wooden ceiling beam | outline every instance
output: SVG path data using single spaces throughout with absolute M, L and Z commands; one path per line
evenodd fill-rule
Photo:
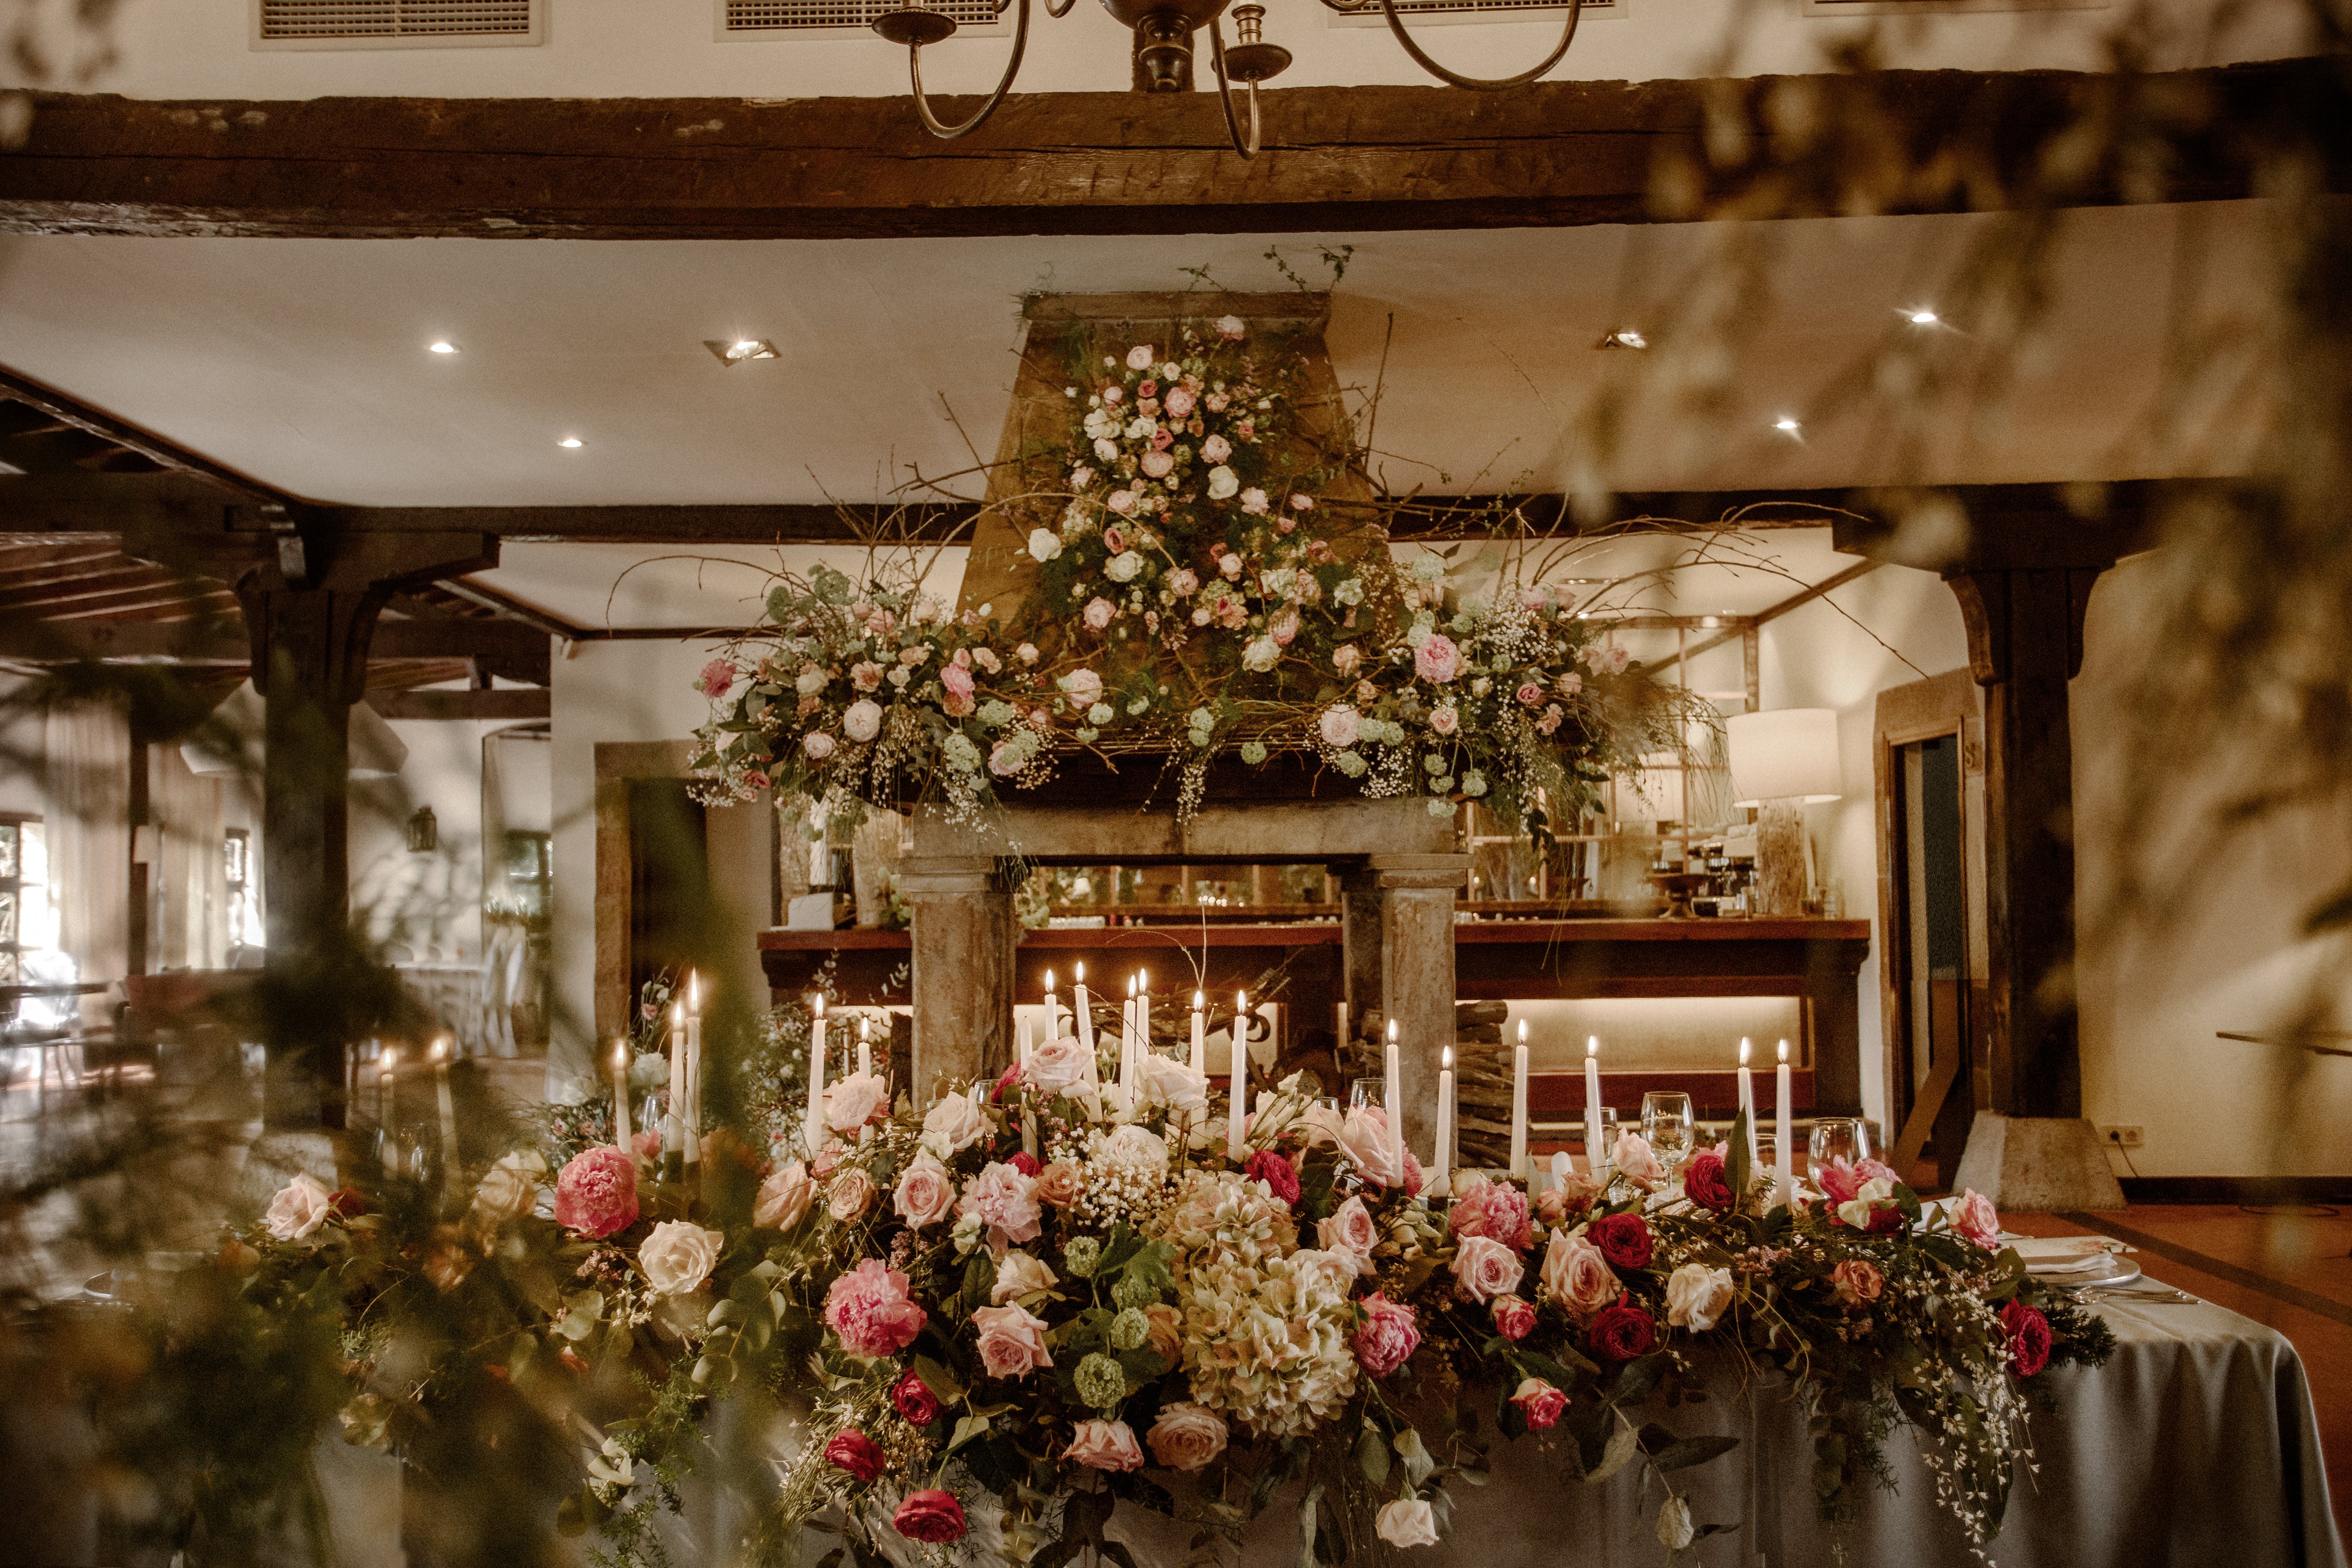
M 1546 83 L 1496 95 L 1431 87 L 1314 87 L 1265 92 L 1266 148 L 1249 166 L 1234 163 L 1211 93 L 1141 101 L 1127 92 L 1016 94 L 970 137 L 943 143 L 923 132 L 904 97 L 784 100 L 323 98 L 291 101 L 146 101 L 109 95 L 37 94 L 28 139 L 0 163 L 0 230 L 26 233 L 332 237 L 801 238 L 1092 234 L 1265 233 L 1528 226 L 2225 199 L 2254 195 L 2268 134 L 2299 139 L 2333 190 L 2352 168 L 2352 92 L 2326 62 L 2287 60 L 2141 77 L 2062 72 L 1875 71 L 1795 78 Z M 2052 138 L 2080 121 L 2126 131 L 2073 164 L 2042 156 Z M 948 99 L 940 111 L 961 116 L 973 100 Z
M 250 658 L 250 644 L 240 620 L 232 615 L 190 621 L 153 622 L 64 621 L 0 614 L 0 658 L 36 663 L 66 663 L 91 659 L 246 664 Z M 495 620 L 407 621 L 380 620 L 369 645 L 372 660 L 465 659 L 478 658 L 526 658 L 535 648 L 543 660 L 549 639 L 517 623 Z

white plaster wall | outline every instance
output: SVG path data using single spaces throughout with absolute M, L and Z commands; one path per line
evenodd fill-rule
M 484 734 L 508 727 L 506 721 L 397 721 L 391 726 L 409 750 L 407 761 L 394 780 L 354 780 L 351 798 L 351 899 L 354 911 L 364 915 L 373 939 L 405 947 L 416 962 L 478 963 L 481 955 L 482 847 L 481 842 L 481 744 Z M 429 854 L 412 854 L 405 846 L 408 816 L 421 805 L 430 805 L 436 815 L 439 848 Z
M 37 816 L 43 811 L 40 765 L 45 748 L 43 710 L 38 706 L 26 706 L 24 693 L 28 683 L 21 679 L 0 677 L 0 811 Z

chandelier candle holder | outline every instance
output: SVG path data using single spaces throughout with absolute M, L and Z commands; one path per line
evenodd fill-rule
M 1178 93 L 1192 89 L 1197 34 L 1206 29 L 1223 115 L 1233 149 L 1244 160 L 1254 157 L 1263 142 L 1257 86 L 1290 68 L 1292 53 L 1263 39 L 1264 5 L 1249 2 L 1230 7 L 1238 40 L 1228 48 L 1220 26 L 1228 0 L 1101 0 L 1106 10 L 1133 35 L 1134 89 L 1149 93 Z M 929 105 L 920 77 L 921 49 L 952 37 L 959 24 L 943 13 L 910 3 L 881 14 L 870 24 L 877 36 L 908 49 L 911 97 L 925 129 L 941 139 L 958 139 L 983 124 L 1010 92 L 1024 60 L 1029 35 L 1032 0 L 1009 0 L 1016 8 L 1012 51 L 999 83 L 972 115 L 952 125 L 938 118 Z M 1569 0 L 1560 38 L 1545 59 L 1528 71 L 1502 79 L 1477 79 L 1454 72 L 1430 57 L 1407 31 L 1394 0 L 1322 0 L 1330 10 L 1354 15 L 1378 7 L 1402 47 L 1414 62 L 1448 85 L 1475 90 L 1505 90 L 1532 84 L 1565 57 L 1580 18 L 1581 0 Z M 1076 0 L 1043 0 L 1048 16 L 1066 16 Z M 1246 134 L 1234 102 L 1234 83 L 1242 84 L 1246 100 Z M 1000 16 L 1008 0 L 998 0 Z

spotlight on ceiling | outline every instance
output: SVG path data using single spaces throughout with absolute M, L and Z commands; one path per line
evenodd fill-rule
M 1774 429 L 1793 437 L 1801 435 L 1801 426 L 1800 421 L 1792 416 L 1782 416 L 1774 422 Z
M 1638 330 L 1628 328 L 1608 333 L 1595 346 L 1600 349 L 1621 349 L 1643 350 L 1649 346 L 1644 333 Z
M 557 443 L 559 447 L 569 449 L 579 448 L 584 444 L 579 437 L 567 436 L 559 439 Z
M 771 340 L 744 338 L 727 341 L 703 340 L 704 345 L 725 365 L 730 367 L 751 360 L 767 360 L 779 358 L 778 351 Z
M 454 355 L 460 352 L 457 345 L 446 340 L 439 340 L 428 344 L 428 352 L 437 355 Z
M 1903 312 L 1912 324 L 1919 326 L 1932 326 L 1939 323 L 1940 318 L 1935 310 L 1926 308 L 1915 308 Z

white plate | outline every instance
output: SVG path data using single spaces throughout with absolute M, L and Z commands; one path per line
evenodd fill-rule
M 2114 1254 L 2101 1254 L 2098 1261 L 2086 1268 L 2050 1272 L 2029 1263 L 2027 1272 L 2042 1284 L 2070 1288 L 2096 1286 L 2104 1288 L 2123 1285 L 2142 1278 L 2142 1269 L 2125 1257 Z
M 2096 1237 L 2011 1237 L 2004 1243 L 2018 1253 L 2029 1274 L 2045 1284 L 2066 1286 L 2113 1286 L 2138 1279 L 2142 1270 L 2126 1257 L 2110 1249 L 2114 1246 L 2107 1238 Z

